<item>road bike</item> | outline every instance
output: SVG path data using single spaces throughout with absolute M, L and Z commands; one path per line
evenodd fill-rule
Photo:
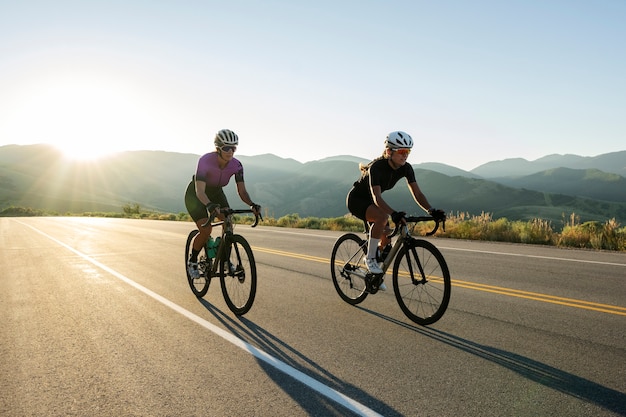
M 257 274 L 256 265 L 252 250 L 246 239 L 242 236 L 233 232 L 235 223 L 234 214 L 253 213 L 252 209 L 219 209 L 224 219 L 213 223 L 214 216 L 210 213 L 208 221 L 200 227 L 207 227 L 210 223 L 212 227 L 222 226 L 222 232 L 219 238 L 219 244 L 217 248 L 209 247 L 211 240 L 207 243 L 198 256 L 198 267 L 199 277 L 195 278 L 190 275 L 187 266 L 193 239 L 200 231 L 196 229 L 191 231 L 188 236 L 185 248 L 185 269 L 188 282 L 193 293 L 198 297 L 204 297 L 208 291 L 212 277 L 219 277 L 223 296 L 230 310 L 237 315 L 242 315 L 248 312 L 253 304 L 256 293 L 257 283 Z M 260 214 L 255 216 L 255 220 L 251 227 L 256 227 L 262 218 Z M 211 256 L 214 250 L 216 255 Z
M 346 233 L 338 238 L 332 250 L 331 261 L 331 273 L 334 286 L 340 297 L 346 302 L 353 305 L 363 302 L 369 294 L 374 294 L 378 292 L 388 268 L 393 264 L 392 276 L 394 293 L 399 306 L 407 317 L 414 322 L 421 325 L 428 325 L 434 323 L 442 317 L 446 310 L 450 299 L 451 289 L 451 280 L 448 266 L 441 252 L 431 242 L 413 237 L 409 225 L 429 221 L 435 221 L 433 229 L 425 234 L 428 236 L 433 235 L 438 229 L 441 222 L 445 231 L 445 217 L 437 218 L 429 216 L 415 217 L 405 217 L 406 223 L 396 225 L 389 238 L 400 234 L 384 259 L 380 259 L 383 274 L 371 274 L 365 264 L 365 257 L 368 251 L 369 224 L 364 222 L 366 240 L 353 233 Z

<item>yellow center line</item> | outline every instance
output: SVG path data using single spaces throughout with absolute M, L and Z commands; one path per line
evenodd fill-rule
M 626 316 L 626 307 L 599 303 L 539 293 L 472 282 L 453 279 L 451 284 L 456 287 L 469 289 L 503 295 L 555 304 L 594 311 L 618 315 Z M 257 247 L 253 247 L 254 251 L 288 257 L 303 259 L 328 264 L 331 260 L 325 258 L 278 250 Z
M 283 256 L 289 257 L 309 260 L 324 263 L 329 264 L 330 260 L 329 258 L 316 257 L 302 254 L 283 251 L 265 248 L 256 247 L 252 247 L 253 250 L 256 251 Z
M 539 293 L 517 290 L 509 288 L 493 286 L 457 280 L 452 280 L 452 284 L 456 287 L 464 288 L 510 296 L 520 298 L 567 306 L 618 315 L 626 316 L 626 308 L 624 307 L 581 300 L 555 296 Z

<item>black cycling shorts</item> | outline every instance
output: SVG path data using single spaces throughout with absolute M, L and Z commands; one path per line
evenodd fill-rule
M 370 195 L 369 198 L 354 194 L 354 187 L 348 194 L 346 200 L 346 204 L 348 209 L 353 215 L 362 220 L 366 221 L 366 211 L 369 206 L 374 204 L 373 200 Z
M 205 205 L 197 198 L 195 187 L 195 181 L 192 179 L 187 188 L 185 194 L 185 205 L 187 210 L 194 221 L 195 222 L 207 218 L 207 213 Z M 209 200 L 213 203 L 218 203 L 222 209 L 230 206 L 223 191 L 222 187 L 207 187 L 205 191 Z

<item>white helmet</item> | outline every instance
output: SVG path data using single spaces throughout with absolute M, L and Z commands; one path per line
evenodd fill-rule
M 222 129 L 215 135 L 214 143 L 216 147 L 221 147 L 226 145 L 237 146 L 238 144 L 238 138 L 237 134 L 230 130 L 226 129 Z
M 385 146 L 388 148 L 393 150 L 401 148 L 406 148 L 410 149 L 413 145 L 413 141 L 410 135 L 404 132 L 400 131 L 395 131 L 388 134 L 385 141 Z

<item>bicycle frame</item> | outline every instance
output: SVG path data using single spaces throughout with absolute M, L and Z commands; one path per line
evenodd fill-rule
M 240 210 L 226 209 L 223 214 L 225 215 L 224 220 L 212 223 L 213 214 L 206 223 L 201 226 L 205 227 L 210 223 L 212 227 L 222 226 L 222 230 L 220 242 L 214 261 L 210 268 L 211 276 L 217 276 L 218 269 L 223 260 L 227 260 L 231 254 L 226 252 L 230 246 L 230 239 L 233 234 L 234 224 L 232 217 L 233 214 L 250 213 L 252 210 Z M 255 221 L 251 227 L 256 227 L 261 216 L 260 215 L 255 217 Z M 238 247 L 235 247 L 235 248 L 239 257 Z
M 383 276 L 387 271 L 391 265 L 401 247 L 404 243 L 405 239 L 411 238 L 406 225 L 401 228 L 401 235 L 396 240 L 387 256 L 383 261 L 383 264 L 381 268 L 383 271 Z
M 414 239 L 409 231 L 408 223 L 416 223 L 422 221 L 433 220 L 432 217 L 407 217 L 406 223 L 397 225 L 392 233 L 388 236 L 390 239 L 397 235 L 400 231 L 400 235 L 396 240 L 387 256 L 383 261 L 383 264 L 381 268 L 383 271 L 383 275 L 386 273 L 401 247 L 405 242 Z M 431 236 L 438 230 L 439 222 L 435 220 L 435 226 L 432 231 L 426 233 L 427 236 Z M 443 228 L 445 231 L 445 220 L 443 220 Z M 369 238 L 369 229 L 366 234 Z

